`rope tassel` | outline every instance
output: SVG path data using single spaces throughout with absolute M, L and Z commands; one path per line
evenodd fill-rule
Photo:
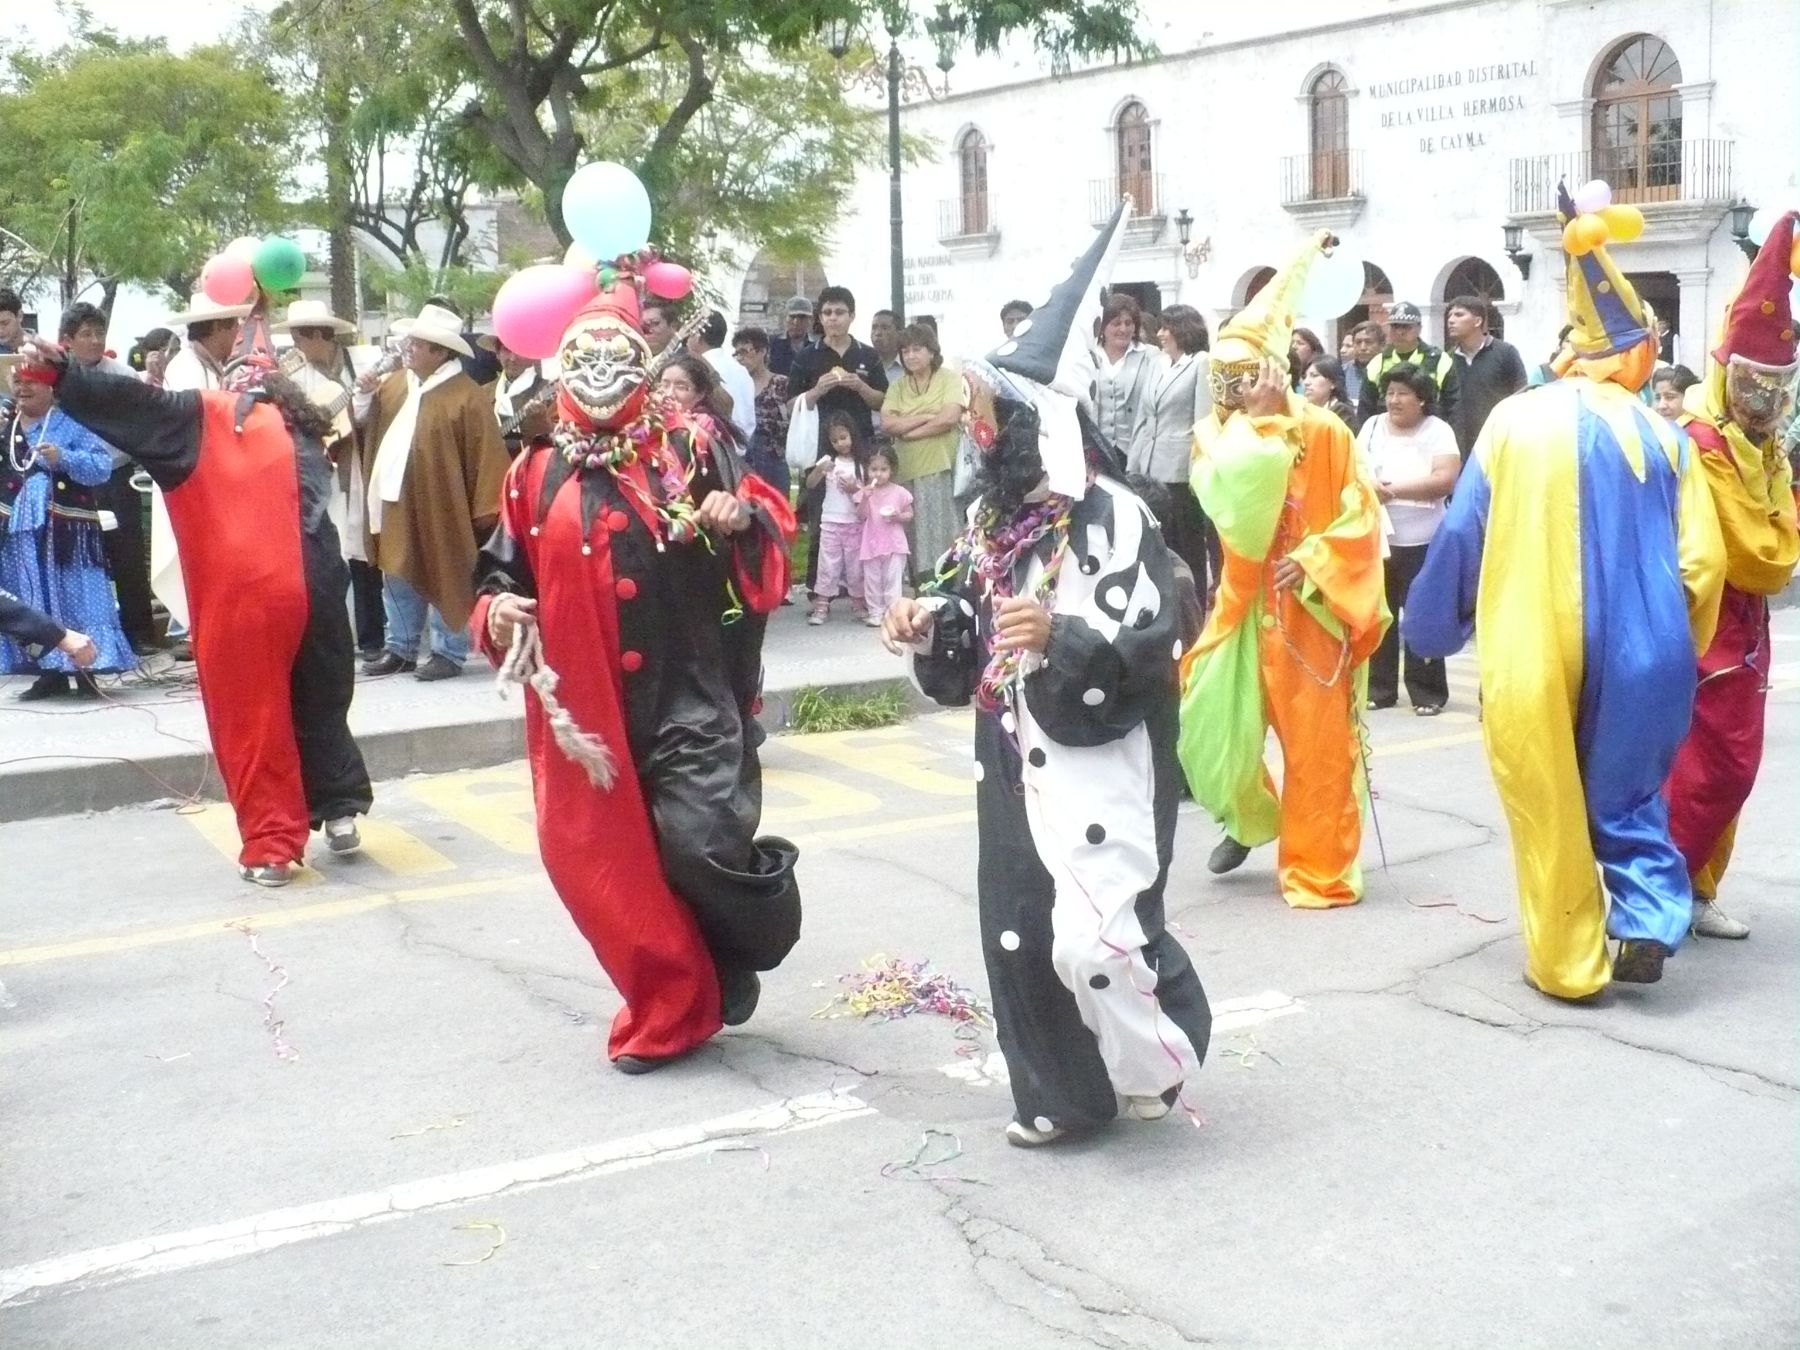
M 555 695 L 560 676 L 544 662 L 542 639 L 537 623 L 514 625 L 513 639 L 495 682 L 503 699 L 510 684 L 525 686 L 536 692 L 548 720 L 555 743 L 565 756 L 582 768 L 593 785 L 603 790 L 610 789 L 618 772 L 614 754 L 601 737 L 582 730 Z

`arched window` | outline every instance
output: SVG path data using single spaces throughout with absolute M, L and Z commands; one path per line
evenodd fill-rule
M 1311 167 L 1311 195 L 1314 200 L 1344 197 L 1350 194 L 1348 124 L 1348 86 L 1342 72 L 1328 68 L 1317 76 L 1308 90 Z
M 1593 176 L 1611 183 L 1615 201 L 1668 201 L 1679 196 L 1682 174 L 1682 120 L 1680 95 L 1676 87 L 1682 80 L 1681 67 L 1670 46 L 1652 35 L 1637 35 L 1619 44 L 1602 63 L 1595 81 L 1592 132 Z
M 1136 215 L 1153 215 L 1157 210 L 1152 141 L 1152 127 L 1147 109 L 1141 102 L 1131 101 L 1119 111 L 1115 126 L 1117 170 L 1120 194 L 1131 196 Z
M 989 229 L 989 205 L 987 163 L 988 145 L 979 129 L 969 128 L 958 141 L 960 193 L 960 233 L 966 235 L 986 234 Z
M 1488 330 L 1495 337 L 1503 336 L 1503 317 L 1491 306 L 1505 298 L 1503 281 L 1495 268 L 1479 257 L 1462 258 L 1446 275 L 1439 298 L 1444 307 L 1459 297 L 1474 297 L 1489 303 Z M 1448 343 L 1447 328 L 1443 338 Z

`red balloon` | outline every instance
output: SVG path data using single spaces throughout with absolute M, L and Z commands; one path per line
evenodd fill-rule
M 692 290 L 693 280 L 691 273 L 685 266 L 660 260 L 647 265 L 643 273 L 645 287 L 651 294 L 663 299 L 678 300 L 686 297 Z
M 252 264 L 248 259 L 227 253 L 215 256 L 203 267 L 200 279 L 200 289 L 208 299 L 219 305 L 232 306 L 246 302 L 254 291 L 255 285 Z

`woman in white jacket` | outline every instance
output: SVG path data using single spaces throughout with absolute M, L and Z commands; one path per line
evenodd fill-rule
M 1194 307 L 1174 304 L 1160 314 L 1160 339 L 1165 359 L 1157 364 L 1141 402 L 1128 454 L 1128 469 L 1165 486 L 1171 497 L 1170 519 L 1161 522 L 1167 544 L 1188 564 L 1204 599 L 1217 587 L 1221 564 L 1220 543 L 1190 484 L 1195 425 L 1211 412 L 1207 350 L 1210 344 L 1205 321 Z
M 1143 401 L 1155 385 L 1159 359 L 1156 350 L 1140 340 L 1142 312 L 1134 296 L 1114 292 L 1105 302 L 1099 330 L 1098 373 L 1095 385 L 1096 424 L 1103 437 L 1123 455 L 1129 452 Z

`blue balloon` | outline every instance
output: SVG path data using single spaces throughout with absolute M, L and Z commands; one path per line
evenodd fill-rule
M 614 162 L 597 162 L 581 166 L 568 181 L 562 197 L 563 218 L 572 236 L 595 260 L 606 261 L 639 251 L 649 241 L 652 219 L 651 201 L 641 181 L 629 168 Z

